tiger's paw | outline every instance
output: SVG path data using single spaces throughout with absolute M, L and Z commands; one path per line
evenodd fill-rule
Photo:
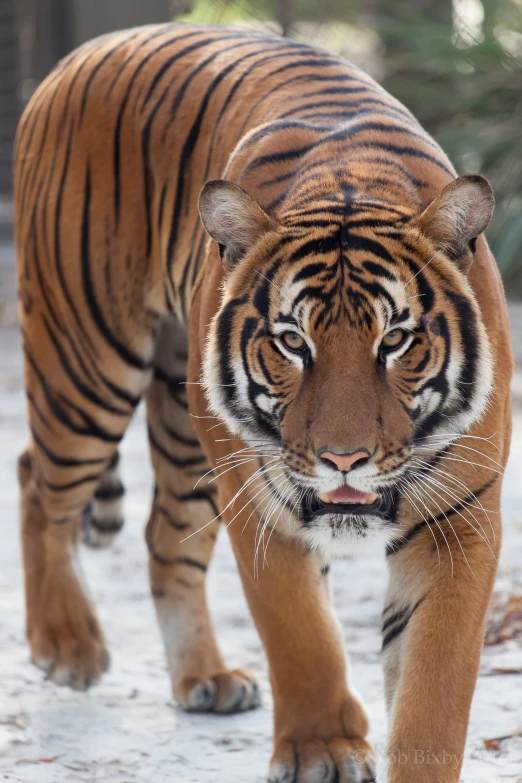
M 370 744 L 362 738 L 337 738 L 329 740 L 314 739 L 294 743 L 286 740 L 277 745 L 272 758 L 268 779 L 268 783 L 375 783 L 375 754 Z
M 175 696 L 185 710 L 193 712 L 212 712 L 220 714 L 230 714 L 255 709 L 260 705 L 260 693 L 257 681 L 253 674 L 243 668 L 234 670 L 225 671 L 204 679 L 189 677 L 184 678 L 175 690 Z
M 76 580 L 70 579 L 59 586 L 56 582 L 48 582 L 43 589 L 39 610 L 35 615 L 36 619 L 29 635 L 32 662 L 39 668 L 46 672 L 48 678 L 58 685 L 70 687 L 75 690 L 85 690 L 96 683 L 109 668 L 110 658 L 106 648 L 102 632 L 93 611 Z

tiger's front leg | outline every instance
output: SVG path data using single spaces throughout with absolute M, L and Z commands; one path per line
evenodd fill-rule
M 331 608 L 324 571 L 324 558 L 309 552 L 300 541 L 268 527 L 259 545 L 259 512 L 252 512 L 260 495 L 250 503 L 236 517 L 237 509 L 249 499 L 242 494 L 233 506 L 227 509 L 227 504 L 241 485 L 229 481 L 220 498 L 224 521 L 228 528 L 249 606 L 268 657 L 274 705 L 274 746 L 269 779 L 270 783 L 369 783 L 374 780 L 373 750 L 365 738 L 369 729 L 366 711 L 346 681 L 346 664 L 340 628 Z M 258 568 L 255 563 L 258 544 Z M 265 546 L 266 561 L 263 567 Z
M 389 550 L 390 584 L 383 617 L 383 657 L 390 731 L 385 769 L 379 770 L 378 783 L 457 783 L 462 765 L 471 703 L 479 667 L 486 616 L 494 580 L 500 543 L 500 517 L 494 510 L 499 508 L 499 487 L 495 485 L 476 501 L 455 513 L 449 510 L 429 518 L 430 524 L 412 526 L 395 551 Z M 479 504 L 489 511 L 480 510 Z

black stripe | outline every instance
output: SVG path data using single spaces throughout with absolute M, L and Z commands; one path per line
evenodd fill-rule
M 138 31 L 131 35 L 130 35 L 118 43 L 104 55 L 92 69 L 84 86 L 80 109 L 80 122 L 82 122 L 91 85 L 97 73 L 110 58 L 120 49 L 127 46 L 128 43 L 137 37 L 141 33 Z
M 94 499 L 101 501 L 112 501 L 121 498 L 125 493 L 125 489 L 122 483 L 118 481 L 104 486 L 103 479 L 101 483 L 96 489 L 94 495 Z
M 280 163 L 298 159 L 304 155 L 312 148 L 313 144 L 309 144 L 304 146 L 290 150 L 283 151 L 278 153 L 271 153 L 260 156 L 251 161 L 247 166 L 245 170 L 245 175 L 249 174 L 253 171 L 263 166 L 276 163 Z
M 130 349 L 119 341 L 110 330 L 96 298 L 90 267 L 90 218 L 91 196 L 91 179 L 90 164 L 87 168 L 85 184 L 80 246 L 83 289 L 86 301 L 89 308 L 95 325 L 108 344 L 126 364 L 143 371 L 150 367 L 150 363 L 144 360 Z
M 363 118 L 360 122 L 352 124 L 347 127 L 334 132 L 317 146 L 325 144 L 331 141 L 336 142 L 350 140 L 360 132 L 371 131 L 376 131 L 381 133 L 404 134 L 419 139 L 422 143 L 426 144 L 440 152 L 438 145 L 426 134 L 416 132 L 411 124 L 405 126 L 394 123 L 387 124 L 380 121 L 370 121 Z M 408 147 L 403 148 L 399 147 L 400 150 L 407 150 L 406 154 L 412 155 L 424 158 L 429 160 L 445 170 L 448 174 L 452 174 L 451 170 L 427 153 L 416 148 Z M 391 152 L 394 145 L 389 145 L 392 147 Z M 376 143 L 381 146 L 380 142 Z
M 372 274 L 378 277 L 383 277 L 392 281 L 394 281 L 397 279 L 393 272 L 381 264 L 370 260 L 364 260 L 363 263 L 363 267 L 369 271 Z M 401 317 L 401 320 L 406 320 L 407 317 L 409 317 L 409 310 L 408 312 L 408 316 Z
M 187 446 L 196 448 L 200 448 L 200 443 L 197 438 L 193 438 L 187 437 L 181 434 L 175 430 L 170 426 L 163 420 L 161 420 L 161 426 L 164 432 L 173 440 L 177 442 Z
M 382 651 L 395 639 L 405 630 L 409 622 L 410 618 L 408 615 L 403 622 L 391 629 L 388 634 L 384 637 L 382 645 Z
M 232 369 L 232 358 L 230 354 L 230 340 L 233 333 L 233 324 L 237 309 L 247 301 L 247 296 L 240 299 L 233 299 L 224 307 L 219 315 L 218 326 L 218 343 L 222 349 L 219 357 L 220 373 L 220 382 L 222 385 L 222 392 L 226 399 L 226 405 L 234 411 L 235 395 L 234 377 Z
M 122 519 L 101 520 L 93 516 L 89 516 L 87 522 L 86 521 L 87 526 L 91 526 L 97 530 L 100 534 L 116 534 L 121 531 L 124 525 L 124 520 Z
M 383 625 L 382 632 L 391 627 L 391 629 L 384 637 L 382 645 L 382 651 L 397 638 L 407 627 L 413 615 L 422 602 L 424 601 L 426 596 L 421 597 L 411 609 L 405 609 L 389 618 Z M 400 621 L 392 627 L 391 626 L 398 621 Z
M 140 109 L 143 112 L 153 93 L 156 87 L 170 67 L 186 55 L 198 49 L 215 42 L 215 37 L 207 37 L 174 53 L 173 55 L 163 62 L 152 78 L 150 78 L 149 85 L 147 92 L 143 99 Z M 173 42 L 178 43 L 199 34 L 205 34 L 205 28 L 201 29 L 179 38 L 174 39 Z M 240 31 L 235 32 L 236 37 Z
M 118 408 L 103 400 L 93 389 L 88 386 L 80 379 L 70 363 L 68 358 L 48 320 L 44 314 L 42 318 L 48 334 L 58 356 L 62 368 L 65 373 L 81 396 L 97 406 L 115 415 L 129 417 L 129 411 Z
M 215 491 L 212 487 L 207 489 L 200 489 L 192 490 L 186 493 L 179 494 L 170 489 L 167 490 L 169 495 L 177 501 L 181 503 L 188 502 L 196 502 L 205 501 L 211 504 L 214 502 L 212 496 Z
M 249 110 L 245 117 L 239 133 L 240 138 L 243 136 L 248 125 L 251 117 L 255 112 L 263 101 L 269 98 L 273 100 L 276 93 L 281 90 L 285 90 L 289 85 L 298 82 L 351 82 L 356 81 L 354 77 L 345 73 L 335 75 L 316 73 L 312 72 L 298 75 L 282 80 L 278 79 L 275 84 L 267 91 L 263 92 L 257 100 L 251 105 Z M 281 69 L 277 69 L 263 76 L 261 81 L 270 80 L 273 76 L 278 74 Z M 298 67 L 303 63 L 294 60 L 295 64 L 292 67 Z
M 60 180 L 57 197 L 55 210 L 54 231 L 54 253 L 56 269 L 62 290 L 70 311 L 72 313 L 85 344 L 88 345 L 94 356 L 98 354 L 88 333 L 82 321 L 76 304 L 73 300 L 66 282 L 62 263 L 60 239 L 61 215 L 62 202 L 68 170 L 74 130 L 74 123 L 71 123 L 70 132 L 67 144 L 63 168 Z
M 51 424 L 47 418 L 43 413 L 36 400 L 30 391 L 27 388 L 25 391 L 26 397 L 40 420 L 47 428 L 51 432 L 53 432 L 53 428 Z
M 119 224 L 121 200 L 121 164 L 120 166 L 121 154 L 120 147 L 123 116 L 130 97 L 133 86 L 140 72 L 154 55 L 178 41 L 179 35 L 174 37 L 156 47 L 141 60 L 128 81 L 126 85 L 126 91 L 118 111 L 115 128 L 113 142 L 113 168 L 114 190 L 114 209 L 116 228 Z M 202 30 L 197 30 L 186 35 L 182 38 L 188 38 L 202 34 Z
M 112 458 L 111 459 L 109 464 L 107 470 L 112 470 L 116 469 L 119 464 L 120 460 L 120 455 L 118 450 L 116 450 Z
M 131 51 L 131 53 L 125 58 L 116 72 L 112 81 L 105 95 L 105 100 L 108 101 L 117 82 L 127 66 L 136 56 L 137 52 L 156 38 L 163 36 L 172 31 L 169 25 L 163 25 L 161 29 L 150 35 L 142 39 L 141 43 Z M 169 39 L 167 43 L 176 43 L 182 36 L 176 36 Z M 143 33 L 143 29 L 139 32 Z
M 174 560 L 176 564 L 183 565 L 190 567 L 196 568 L 204 572 L 207 570 L 207 566 L 204 564 L 192 558 L 188 557 L 178 557 Z
M 103 429 L 83 410 L 69 401 L 63 394 L 52 389 L 28 349 L 24 344 L 24 352 L 27 359 L 33 368 L 38 378 L 47 403 L 54 416 L 68 429 L 73 432 L 82 436 L 98 438 L 102 441 L 116 443 L 120 441 L 122 436 L 121 434 L 113 434 Z M 86 426 L 82 427 L 75 422 L 67 413 L 64 407 L 65 406 L 74 411 L 74 413 L 82 419 Z
M 157 513 L 165 517 L 169 526 L 178 531 L 183 531 L 189 529 L 192 525 L 188 522 L 178 522 L 171 516 L 169 512 L 165 507 L 161 505 L 156 505 L 155 509 Z
M 278 38 L 273 41 L 268 42 L 274 44 L 279 47 L 278 51 L 269 55 L 257 51 L 248 57 L 262 55 L 259 59 L 243 71 L 241 75 L 233 85 L 222 104 L 219 114 L 214 123 L 209 145 L 209 150 L 207 160 L 207 164 L 203 180 L 208 179 L 210 168 L 210 163 L 214 147 L 215 139 L 218 127 L 231 100 L 245 79 L 256 69 L 270 61 L 288 56 L 294 47 L 290 46 L 285 46 L 281 47 L 281 42 Z
M 175 198 L 167 249 L 167 257 L 169 266 L 172 260 L 174 247 L 176 243 L 182 206 L 184 206 L 183 197 L 187 172 L 194 149 L 199 138 L 200 130 L 206 110 L 214 91 L 220 83 L 238 64 L 239 58 L 218 73 L 207 88 L 200 105 L 198 112 L 186 137 L 179 158 L 178 173 Z M 177 94 L 171 111 L 172 119 L 176 119 L 178 102 L 186 89 L 189 83 L 197 74 L 200 70 L 206 67 L 225 52 L 232 50 L 236 51 L 241 48 L 252 45 L 252 40 L 247 40 L 246 42 L 233 44 L 222 48 L 205 59 L 193 70 L 180 89 Z
M 327 271 L 324 263 L 317 262 L 313 262 L 304 266 L 303 266 L 293 278 L 293 284 L 310 278 L 316 275 L 319 275 Z M 338 248 L 338 238 L 336 237 L 332 244 L 326 252 L 330 252 Z M 310 247 L 311 243 L 307 243 L 307 247 Z M 315 256 L 315 249 L 311 251 Z M 321 246 L 324 247 L 324 246 L 321 242 Z M 295 258 L 292 255 L 292 260 Z
M 343 239 L 345 240 L 346 248 L 349 251 L 360 251 L 367 252 L 391 264 L 395 264 L 394 258 L 382 244 L 376 240 L 351 232 L 349 229 L 345 231 Z
M 165 566 L 183 565 L 195 568 L 204 572 L 208 571 L 206 565 L 198 561 L 188 557 L 176 557 L 172 559 L 164 558 L 156 552 L 149 537 L 147 535 L 146 541 L 150 555 L 158 564 Z
M 407 609 L 403 609 L 395 613 L 385 620 L 382 626 L 382 632 L 384 633 L 390 626 L 395 624 L 397 621 L 401 621 L 406 615 Z
M 382 142 L 375 140 L 365 142 L 355 142 L 351 145 L 351 149 L 368 149 L 370 150 L 377 149 L 401 156 L 418 157 L 431 163 L 442 170 L 453 178 L 456 176 L 454 171 L 430 154 L 418 149 L 414 147 Z
M 159 443 L 155 437 L 150 426 L 148 432 L 149 441 L 152 447 L 168 461 L 172 465 L 177 468 L 183 468 L 198 465 L 206 461 L 206 456 L 201 456 L 182 459 L 179 459 L 167 452 Z
M 141 144 L 143 167 L 144 193 L 147 229 L 146 248 L 146 256 L 150 255 L 152 243 L 151 196 L 151 178 L 149 160 L 149 151 L 150 137 L 153 123 L 171 88 L 171 83 L 169 82 L 154 106 L 145 123 L 141 136 Z M 163 64 L 153 81 L 158 77 L 158 82 L 167 68 L 191 52 L 203 48 L 208 44 L 214 42 L 214 38 L 206 38 L 190 45 L 176 53 Z M 177 93 L 170 113 L 176 117 L 177 106 L 176 101 L 180 102 L 190 82 L 206 63 L 207 61 L 215 58 L 218 54 L 213 54 L 196 68 L 192 70 Z M 232 34 L 225 38 L 243 37 L 240 35 Z M 167 125 L 163 132 L 163 137 L 166 132 Z M 180 172 L 183 167 L 181 163 Z
M 63 484 L 55 484 L 43 479 L 45 486 L 53 492 L 66 492 L 79 486 L 89 483 L 98 481 L 100 477 L 100 472 L 95 474 L 90 474 L 76 480 Z
M 462 346 L 464 354 L 464 360 L 456 386 L 463 385 L 471 388 L 476 381 L 477 377 L 478 350 L 477 323 L 476 314 L 468 298 L 446 289 L 443 294 L 452 302 L 457 314 Z M 473 402 L 473 395 L 462 394 L 457 409 L 462 410 L 469 410 Z
M 96 459 L 92 458 L 82 459 L 63 457 L 52 451 L 39 436 L 33 427 L 31 427 L 31 436 L 34 441 L 52 463 L 61 467 L 81 467 L 87 465 L 102 465 L 107 462 L 106 458 Z
M 71 335 L 70 331 L 66 331 L 62 326 L 57 315 L 48 292 L 48 287 L 43 275 L 37 250 L 36 241 L 33 241 L 33 259 L 37 275 L 40 291 L 42 295 L 48 311 L 56 327 L 60 332 L 61 336 L 66 339 L 73 354 L 80 367 L 85 375 L 92 383 L 96 383 L 95 375 L 101 383 L 105 385 L 108 390 L 134 408 L 139 403 L 139 398 L 132 395 L 117 386 L 105 378 L 94 362 L 91 372 L 87 366 L 78 349 L 76 342 Z M 36 240 L 36 228 L 33 224 L 33 235 Z

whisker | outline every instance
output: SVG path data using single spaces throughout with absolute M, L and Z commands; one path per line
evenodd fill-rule
M 475 462 L 466 458 L 461 455 L 439 455 L 437 459 L 440 460 L 456 461 L 469 465 L 475 469 L 480 468 L 490 471 L 496 470 L 492 466 L 488 465 L 484 465 L 480 463 Z M 433 452 L 433 449 L 426 447 L 415 447 L 415 451 L 427 451 L 431 453 Z M 498 472 L 502 475 L 504 471 L 499 469 Z
M 441 469 L 435 467 L 426 461 L 415 457 L 414 460 L 417 464 L 417 466 L 425 470 L 427 474 L 436 473 L 446 478 L 464 490 L 466 494 L 472 496 L 481 505 L 477 506 L 470 502 L 467 505 L 478 510 L 484 511 L 487 516 L 487 512 L 494 513 L 499 513 L 492 510 L 485 509 L 476 496 L 467 486 L 463 481 Z
M 454 562 L 450 546 L 444 531 L 436 518 L 420 495 L 410 482 L 409 486 L 414 495 L 422 504 L 433 521 L 441 533 L 443 537 L 447 547 L 450 557 L 452 578 L 454 575 Z M 431 526 L 428 522 L 428 526 L 433 534 L 434 535 L 433 531 L 431 530 Z
M 274 498 L 275 502 L 270 507 L 270 513 L 263 523 L 261 530 L 257 539 L 254 558 L 254 575 L 256 579 L 259 573 L 258 568 L 259 549 L 266 530 L 272 517 L 277 510 L 277 506 L 280 501 L 277 495 L 274 492 Z M 281 508 L 275 524 L 276 526 L 282 513 L 285 508 L 284 503 L 281 503 Z M 278 489 L 279 491 L 291 481 L 288 477 Z M 264 563 L 266 560 L 266 547 L 264 553 Z
M 255 506 L 250 513 L 244 525 L 242 530 L 242 534 L 243 534 L 252 516 L 258 509 L 261 504 L 268 497 L 272 494 L 272 489 L 268 484 L 268 489 Z M 250 499 L 253 500 L 255 496 Z M 264 488 L 266 488 L 266 482 Z
M 281 504 L 281 509 L 277 518 L 271 526 L 271 530 L 269 534 L 268 538 L 265 544 L 263 552 L 263 569 L 266 563 L 268 568 L 267 552 L 270 541 L 274 531 L 278 524 L 282 514 L 285 509 L 286 508 L 284 504 Z M 285 485 L 284 484 L 279 488 L 280 492 Z M 288 478 L 287 483 L 290 481 Z
M 256 568 L 255 566 L 257 558 L 258 542 L 260 534 L 260 527 L 262 532 L 264 528 L 264 524 L 263 515 L 267 515 L 271 513 L 272 509 L 275 509 L 279 501 L 277 494 L 274 490 L 272 486 L 271 482 L 267 482 L 272 496 L 271 500 L 269 501 L 268 508 L 263 512 L 261 512 L 256 529 L 255 538 L 254 568 L 254 576 L 256 572 Z
M 256 269 L 255 271 L 262 277 L 271 285 L 278 290 L 281 295 L 289 302 L 291 302 L 291 301 L 288 295 L 282 291 L 282 290 L 275 282 L 271 280 L 263 274 L 260 270 Z
M 437 257 L 438 253 L 435 253 L 429 260 L 429 261 L 424 264 L 407 282 L 405 285 L 405 288 L 433 261 L 436 257 Z
M 209 432 L 214 429 L 220 427 L 218 426 L 222 426 L 226 427 L 227 426 L 225 422 L 223 421 L 218 421 L 218 423 L 213 425 L 209 428 L 208 427 L 207 432 Z M 252 418 L 249 418 L 245 419 L 229 419 L 235 423 L 242 423 L 254 420 Z
M 226 525 L 225 529 L 228 529 L 232 523 L 252 501 L 259 494 L 266 488 L 266 483 L 258 492 L 248 499 L 246 503 L 242 507 L 235 515 Z M 278 468 L 280 466 L 273 466 L 272 468 L 268 468 L 265 473 L 267 473 Z M 273 474 L 276 478 L 283 474 L 285 469 L 283 468 L 280 473 Z M 264 478 L 265 474 L 257 476 L 257 478 Z
M 216 472 L 216 468 L 220 468 L 225 466 L 220 464 L 213 467 L 215 468 L 210 468 L 207 472 L 202 475 L 194 485 L 193 490 L 195 490 L 202 480 L 211 473 L 213 473 L 217 479 L 221 474 Z M 238 457 L 237 462 L 244 458 L 242 457 Z M 263 457 L 260 455 L 256 455 L 261 459 Z
M 240 488 L 233 497 L 221 511 L 212 519 L 200 528 L 181 540 L 181 544 L 203 530 L 218 519 L 231 506 L 240 495 L 257 477 L 261 470 L 269 470 L 272 468 L 270 467 L 263 466 L 256 471 Z
M 232 470 L 237 469 L 239 466 L 253 462 L 260 458 L 258 454 L 253 457 L 247 457 L 243 459 L 240 459 L 238 463 L 232 465 L 225 470 L 220 473 L 219 476 L 216 476 L 209 480 L 209 484 L 221 477 L 225 474 Z M 275 457 L 269 457 L 270 464 L 275 460 L 281 459 L 277 456 Z
M 246 446 L 243 448 L 237 450 L 217 459 L 216 462 L 217 463 L 229 460 L 235 456 L 235 455 L 243 453 L 248 451 L 252 454 L 259 454 L 252 446 Z
M 503 451 L 491 440 L 496 436 L 496 432 L 489 436 L 479 436 L 462 433 L 437 433 L 419 438 L 416 440 L 428 440 L 438 438 L 447 439 L 447 438 L 470 439 L 489 442 L 498 452 L 503 457 Z
M 197 385 L 203 387 L 232 387 L 236 385 L 235 383 L 226 384 L 216 383 L 194 382 L 184 381 L 186 382 L 180 382 L 179 385 Z
M 476 521 L 482 532 L 479 532 L 469 520 L 467 520 L 461 512 L 453 506 L 451 506 L 452 511 L 460 516 L 478 534 L 487 545 L 496 561 L 497 557 L 491 548 L 490 543 L 480 522 L 470 510 L 471 517 Z M 460 498 L 453 493 L 440 482 L 425 475 L 424 479 L 440 489 L 453 500 L 458 503 L 462 502 Z M 444 502 L 444 498 L 435 490 L 433 490 L 438 497 Z
M 478 581 L 478 580 L 472 569 L 461 543 L 455 530 L 449 519 L 444 511 L 437 501 L 433 498 L 433 494 L 442 499 L 438 492 L 433 489 L 429 489 L 427 492 L 429 498 L 433 501 L 444 517 L 449 526 L 453 533 L 465 560 L 474 578 Z M 427 487 L 422 487 L 426 491 Z M 419 488 L 421 489 L 422 483 Z
M 439 570 L 441 566 L 441 558 L 439 546 L 436 537 L 431 529 L 431 527 L 424 516 L 420 511 L 415 503 L 411 500 L 410 495 L 410 491 L 413 495 L 413 491 L 410 486 L 407 490 L 403 485 L 402 490 L 407 493 L 406 497 L 408 501 L 414 508 L 419 515 L 421 519 L 427 526 L 431 533 L 435 543 L 437 551 L 438 557 Z
M 242 437 L 237 437 L 221 438 L 214 439 L 216 443 L 224 442 L 237 441 L 245 442 L 247 440 Z M 266 441 L 259 439 L 259 440 L 248 438 L 248 442 L 253 443 L 260 443 L 258 442 L 266 443 L 270 443 L 275 446 L 274 442 Z

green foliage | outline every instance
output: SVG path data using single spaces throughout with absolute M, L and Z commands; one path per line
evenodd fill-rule
M 179 21 L 188 21 L 196 23 L 221 24 L 234 24 L 251 19 L 260 20 L 266 20 L 270 18 L 269 13 L 268 3 L 259 3 L 254 10 L 250 3 L 233 0 L 229 2 L 220 0 L 197 0 L 189 11 L 175 18 Z
M 522 6 L 515 0 L 482 0 L 483 19 L 472 24 L 464 19 L 453 18 L 450 5 L 447 17 L 432 18 L 425 12 L 416 11 L 410 2 L 385 3 L 378 18 L 379 31 L 384 47 L 385 76 L 382 84 L 400 100 L 406 104 L 443 147 L 461 173 L 480 172 L 489 178 L 495 190 L 497 204 L 494 217 L 487 233 L 509 293 L 522 294 Z
M 230 24 L 254 20 L 258 22 L 267 22 L 274 21 L 288 26 L 286 33 L 293 33 L 292 25 L 304 21 L 319 21 L 324 22 L 329 20 L 342 21 L 353 14 L 354 10 L 359 8 L 362 0 L 354 0 L 348 3 L 344 0 L 322 0 L 319 8 L 316 0 L 193 0 L 189 1 L 190 10 L 176 17 L 179 20 L 198 22 Z

